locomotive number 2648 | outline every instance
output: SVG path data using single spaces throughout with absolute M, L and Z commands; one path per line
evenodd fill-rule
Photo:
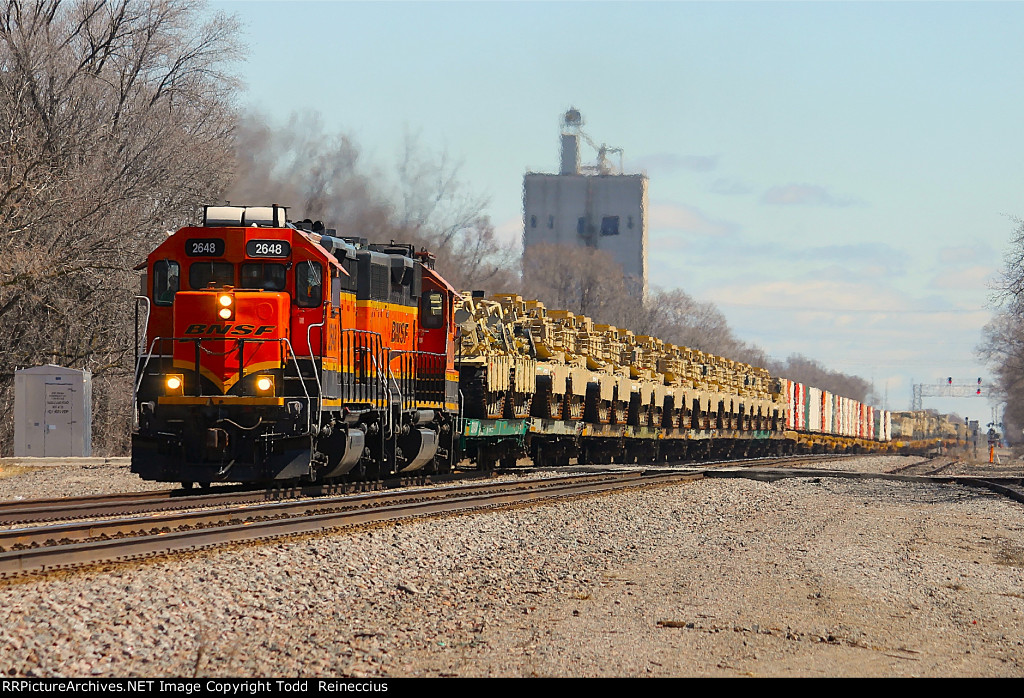
M 225 248 L 224 239 L 208 238 L 202 239 L 188 239 L 186 242 L 186 254 L 189 256 L 212 256 L 216 257 L 223 256 Z
M 290 256 L 290 246 L 289 242 L 281 240 L 261 240 L 255 239 L 247 241 L 246 248 L 246 254 L 250 257 L 268 257 L 281 258 Z

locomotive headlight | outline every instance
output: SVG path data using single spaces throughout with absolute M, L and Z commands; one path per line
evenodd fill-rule
M 256 387 L 260 393 L 270 393 L 272 394 L 274 386 L 274 381 L 273 376 L 263 375 L 256 378 Z
M 234 300 L 232 296 L 227 294 L 223 294 L 218 297 L 218 303 L 220 307 L 218 314 L 221 319 L 228 320 L 232 319 L 234 314 L 233 303 Z
M 183 375 L 172 374 L 167 376 L 165 383 L 168 395 L 182 395 L 183 389 Z

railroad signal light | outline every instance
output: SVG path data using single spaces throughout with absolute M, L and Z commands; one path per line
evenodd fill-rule
M 976 392 L 976 395 L 980 396 L 982 393 L 981 388 L 978 388 Z
M 947 379 L 947 383 L 948 385 L 952 385 L 953 381 L 952 377 L 948 377 Z

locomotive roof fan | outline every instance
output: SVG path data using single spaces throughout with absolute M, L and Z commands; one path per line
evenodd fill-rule
M 203 227 L 247 227 L 251 226 L 264 227 L 286 227 L 287 207 L 275 205 L 268 206 L 204 206 Z

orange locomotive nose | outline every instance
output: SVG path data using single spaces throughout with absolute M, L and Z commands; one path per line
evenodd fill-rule
M 176 295 L 174 307 L 174 347 L 173 364 L 177 369 L 199 371 L 201 394 L 227 394 L 242 377 L 258 371 L 280 368 L 285 361 L 290 299 L 288 293 L 228 289 L 216 291 L 181 291 Z

